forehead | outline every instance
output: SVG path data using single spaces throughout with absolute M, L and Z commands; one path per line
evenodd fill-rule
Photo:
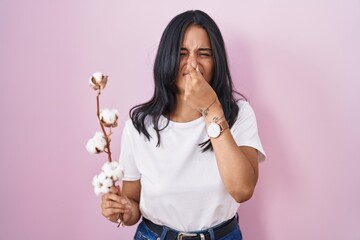
M 205 47 L 210 48 L 211 46 L 209 37 L 207 31 L 201 27 L 197 25 L 192 24 L 185 30 L 182 43 L 182 47 L 188 48 L 192 48 Z

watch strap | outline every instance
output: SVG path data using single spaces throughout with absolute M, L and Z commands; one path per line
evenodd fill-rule
M 216 124 L 220 124 L 219 125 L 221 129 L 221 133 L 222 132 L 230 127 L 229 126 L 229 125 L 227 121 L 226 120 L 222 121 Z
M 229 127 L 229 126 L 226 120 L 224 120 L 220 122 L 214 122 L 210 123 L 210 125 L 208 127 L 208 131 L 209 131 L 209 127 L 211 127 L 212 125 L 216 125 L 218 127 L 219 131 L 219 132 L 215 134 L 215 135 L 209 132 L 208 132 L 208 136 L 211 138 L 218 138 L 224 130 L 228 129 Z

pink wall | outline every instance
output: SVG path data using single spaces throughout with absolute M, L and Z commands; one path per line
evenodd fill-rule
M 0 222 L 0 239 L 89 239 L 131 239 L 135 227 L 118 229 L 100 215 L 100 199 L 94 195 L 91 180 L 104 161 L 100 156 L 91 156 L 85 150 L 85 143 L 98 128 L 95 117 L 95 96 L 86 83 L 93 71 L 103 71 L 111 76 L 103 97 L 103 106 L 119 108 L 123 123 L 130 107 L 149 98 L 152 92 L 152 64 L 162 30 L 173 16 L 187 9 L 203 9 L 215 19 L 223 32 L 237 89 L 247 95 L 257 114 L 260 133 L 269 158 L 261 166 L 261 175 L 254 198 L 240 207 L 241 223 L 246 240 L 360 239 L 360 193 L 358 185 L 360 181 L 360 160 L 357 154 L 360 141 L 360 93 L 360 58 L 360 2 L 355 0 L 333 1 L 228 1 L 222 4 L 218 1 L 89 1 L 1 0 L 0 8 L 1 135 L 0 183 L 1 187 Z M 118 128 L 113 139 L 113 152 L 118 157 L 121 128 Z

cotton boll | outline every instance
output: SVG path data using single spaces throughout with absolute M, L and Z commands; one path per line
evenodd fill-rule
M 101 183 L 101 184 L 98 190 L 97 191 L 104 194 L 104 193 L 108 193 L 111 187 L 112 185 L 113 187 L 113 181 L 109 178 L 105 178 Z
M 100 112 L 100 119 L 104 121 L 104 122 L 108 122 L 110 117 L 110 110 L 108 109 L 102 109 Z
M 90 86 L 95 90 L 102 89 L 104 89 L 106 85 L 108 77 L 109 76 L 104 75 L 100 72 L 96 72 L 90 77 L 89 82 Z
M 117 115 L 118 115 L 118 110 L 116 109 L 112 109 L 112 112 Z
M 87 151 L 92 154 L 97 154 L 103 152 L 105 149 L 106 143 L 105 139 L 93 138 L 88 140 L 86 147 Z
M 93 139 L 95 146 L 96 150 L 99 152 L 103 152 L 105 149 L 106 144 L 106 140 L 103 138 L 93 138 Z
M 93 140 L 93 138 L 92 138 L 90 139 L 89 139 L 86 145 L 86 148 L 88 152 L 92 154 L 96 154 L 97 153 L 95 144 Z
M 111 186 L 113 186 L 113 182 L 112 179 L 108 178 L 103 171 L 98 175 L 94 176 L 93 181 L 92 179 L 92 184 L 94 188 L 94 191 L 96 195 L 100 195 L 102 193 L 108 193 L 110 189 Z
M 112 161 L 114 162 L 108 162 L 103 165 L 102 170 L 108 178 L 112 178 L 115 181 L 122 179 L 123 175 L 123 171 L 119 163 L 120 162 L 116 162 Z
M 102 170 L 106 176 L 110 176 L 108 175 L 111 174 L 112 168 L 111 169 L 111 164 L 110 162 L 106 162 L 102 167 Z
M 92 77 L 93 77 L 96 83 L 100 83 L 103 77 L 103 74 L 100 72 L 96 72 L 94 73 L 93 73 Z
M 103 134 L 102 132 L 96 132 L 93 138 L 92 139 L 94 145 L 97 152 L 97 153 L 102 152 L 104 151 L 107 144 Z
M 109 188 L 112 186 L 113 186 L 113 182 L 112 179 L 108 178 L 106 178 L 103 182 L 103 186 L 105 186 Z
M 106 175 L 106 176 L 111 178 L 115 181 L 120 180 L 118 179 L 122 178 L 122 170 L 120 165 L 119 162 L 114 162 L 114 161 L 110 163 L 105 163 L 102 169 Z
M 94 138 L 104 138 L 104 136 L 102 132 L 99 131 L 95 133 L 93 137 Z
M 102 132 L 96 132 L 93 138 L 89 139 L 86 145 L 86 148 L 88 152 L 92 154 L 96 154 L 100 153 L 104 151 L 107 144 L 103 134 Z
M 102 192 L 101 193 L 101 188 L 99 187 L 94 187 L 94 191 L 97 196 L 99 196 Z
M 123 177 L 123 169 L 121 165 L 119 163 L 116 168 L 116 170 L 115 168 L 113 172 L 113 176 L 112 176 L 114 181 L 117 181 L 122 179 Z
M 111 187 L 112 185 L 113 187 L 113 182 L 110 178 L 106 178 L 102 183 L 103 184 L 101 188 L 102 193 L 108 193 Z
M 100 183 L 104 182 L 107 177 L 105 173 L 103 172 L 102 172 L 97 176 L 99 181 L 100 182 L 102 182 Z
M 98 195 L 101 193 L 101 189 L 102 185 L 101 180 L 100 182 L 99 178 L 97 174 L 96 177 L 95 175 L 92 181 L 92 186 L 93 184 L 95 194 Z
M 98 176 L 96 175 L 93 177 L 92 184 L 95 188 L 96 185 L 97 187 L 99 182 L 98 180 Z
M 118 115 L 118 111 L 115 109 L 112 110 L 108 109 L 103 109 L 100 113 L 100 121 L 105 125 L 103 126 L 110 127 L 116 127 L 117 125 Z

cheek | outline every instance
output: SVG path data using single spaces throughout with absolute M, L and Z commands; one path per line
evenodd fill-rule
M 180 58 L 179 65 L 177 74 L 177 78 L 178 78 L 182 77 L 184 69 L 184 68 L 186 65 L 186 61 L 185 61 L 181 59 Z
M 180 59 L 179 64 L 179 66 L 176 78 L 176 83 L 177 87 L 178 87 L 182 88 L 180 87 L 184 84 L 183 83 L 184 78 L 183 73 L 185 69 L 187 64 L 185 60 Z
M 183 71 L 185 66 L 187 65 L 187 61 L 186 58 L 180 58 L 179 61 L 179 71 Z
M 210 83 L 211 79 L 212 81 L 213 76 L 214 68 L 213 64 L 208 64 L 207 66 L 206 64 L 205 73 L 205 80 Z

